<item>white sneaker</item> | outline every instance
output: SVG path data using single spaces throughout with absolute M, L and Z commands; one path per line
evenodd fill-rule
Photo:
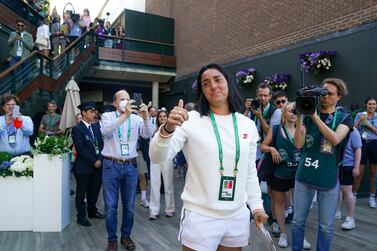
M 335 215 L 335 219 L 337 219 L 337 220 L 341 219 L 341 211 L 337 211 Z
M 294 207 L 290 206 L 288 208 L 288 214 L 292 214 L 293 212 L 293 208 Z
M 288 246 L 288 242 L 287 235 L 283 233 L 279 235 L 281 236 L 280 237 L 278 243 L 279 247 L 284 248 L 286 248 Z
M 289 214 L 288 211 L 289 210 L 285 210 L 284 214 L 285 218 L 287 218 Z
M 276 237 L 278 237 L 280 234 L 279 226 L 278 226 L 277 222 L 273 222 L 271 226 L 273 236 Z
M 149 220 L 155 220 L 160 216 L 156 215 L 150 214 L 149 216 Z
M 374 197 L 369 197 L 369 204 L 370 208 L 377 208 L 377 205 Z
M 344 222 L 341 226 L 342 229 L 345 230 L 350 230 L 354 229 L 356 225 L 355 226 L 355 222 L 354 218 L 346 217 L 345 221 Z
M 304 241 L 303 246 L 304 250 L 310 250 L 311 249 L 311 245 L 309 241 L 305 238 L 304 237 Z
M 149 208 L 149 203 L 147 199 L 143 199 L 145 200 L 141 200 L 140 205 L 146 208 Z

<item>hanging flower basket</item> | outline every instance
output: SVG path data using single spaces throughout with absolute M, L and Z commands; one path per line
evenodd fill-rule
M 315 52 L 308 52 L 301 54 L 300 55 L 300 60 L 302 69 L 303 69 L 307 72 L 311 72 L 315 74 L 317 74 L 321 72 L 322 71 L 327 71 L 332 67 L 331 60 L 337 53 L 336 51 L 319 51 Z
M 236 73 L 236 79 L 239 87 L 241 88 L 245 88 L 249 87 L 254 80 L 255 78 L 256 73 L 256 69 L 251 67 L 251 68 L 241 70 Z
M 286 74 L 276 73 L 278 74 L 274 74 L 271 76 L 266 77 L 264 81 L 263 82 L 268 84 L 272 87 L 273 91 L 280 90 L 284 90 L 288 87 L 288 83 L 290 78 L 290 74 Z

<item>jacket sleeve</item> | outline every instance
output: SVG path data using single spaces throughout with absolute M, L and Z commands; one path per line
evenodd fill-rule
M 23 38 L 23 45 L 28 49 L 31 51 L 32 50 L 34 46 L 33 39 L 32 35 L 28 33 L 25 33 L 24 37 Z
M 15 32 L 11 32 L 10 36 L 8 40 L 8 44 L 11 48 L 13 46 L 16 39 L 16 33 Z

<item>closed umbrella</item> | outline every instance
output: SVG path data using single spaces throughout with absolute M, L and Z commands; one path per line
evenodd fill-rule
M 70 81 L 68 83 L 65 89 L 66 91 L 66 97 L 64 105 L 60 123 L 59 128 L 64 131 L 68 128 L 70 128 L 76 125 L 76 114 L 80 112 L 80 110 L 76 107 L 81 104 L 79 92 L 80 90 L 77 84 L 74 79 L 74 77 L 72 77 Z

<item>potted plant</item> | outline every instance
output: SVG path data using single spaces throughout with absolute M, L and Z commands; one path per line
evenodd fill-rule
M 70 190 L 70 162 L 69 153 L 71 152 L 70 147 L 71 142 L 66 136 L 41 136 L 37 138 L 32 151 L 34 155 L 34 171 L 33 194 L 33 231 L 42 232 L 60 232 L 70 223 L 70 198 L 69 194 Z
M 32 230 L 33 196 L 33 159 L 29 156 L 23 155 L 12 158 L 7 152 L 1 152 L 0 155 L 0 212 L 0 231 L 28 231 Z

